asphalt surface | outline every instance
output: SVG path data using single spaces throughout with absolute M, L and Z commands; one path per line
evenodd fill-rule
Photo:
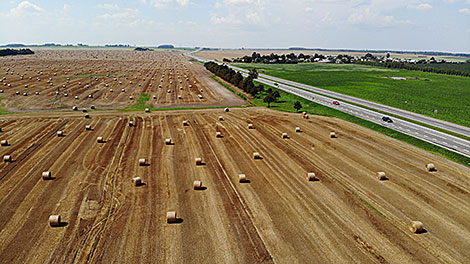
M 439 146 L 455 152 L 465 156 L 470 157 L 470 141 L 435 130 L 430 128 L 397 118 L 393 117 L 393 123 L 384 122 L 382 118 L 384 114 L 355 105 L 340 101 L 344 100 L 370 108 L 372 108 L 404 118 L 450 131 L 466 136 L 470 137 L 470 128 L 444 121 L 384 105 L 322 89 L 315 87 L 286 80 L 262 74 L 259 74 L 257 81 L 264 84 L 272 86 L 314 102 L 358 117 L 381 125 Z M 188 53 L 185 55 L 203 62 L 211 61 Z M 228 64 L 228 66 L 242 73 L 246 76 L 248 71 Z M 331 102 L 335 100 L 339 101 L 341 105 L 335 105 Z

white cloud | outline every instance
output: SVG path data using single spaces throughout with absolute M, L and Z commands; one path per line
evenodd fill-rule
M 189 0 L 149 0 L 150 5 L 154 6 L 155 8 L 172 7 L 185 7 L 189 5 Z M 146 3 L 146 1 L 143 2 Z
M 135 18 L 140 11 L 138 9 L 124 8 L 121 12 L 121 10 L 118 6 L 116 10 L 113 6 L 112 11 L 116 11 L 103 14 L 97 16 L 97 18 L 104 19 L 117 19 L 122 20 L 127 19 L 131 19 Z
M 217 17 L 216 15 L 212 15 L 211 18 L 211 23 L 216 25 L 219 24 L 240 24 L 241 22 L 240 20 L 236 19 L 234 15 L 230 15 L 226 17 Z
M 431 5 L 427 3 L 420 3 L 422 4 L 414 5 L 409 5 L 408 8 L 419 10 L 429 10 L 433 8 L 432 5 Z
M 470 14 L 470 9 L 468 8 L 462 8 L 464 9 L 460 9 L 459 12 L 460 13 L 466 14 Z
M 368 7 L 352 14 L 348 17 L 347 22 L 353 25 L 369 25 L 377 27 L 384 27 L 403 24 L 409 24 L 412 22 L 408 20 L 403 21 L 395 19 L 395 17 L 390 15 L 384 15 L 380 13 L 373 11 Z
M 96 7 L 100 9 L 111 10 L 119 10 L 119 9 L 118 5 L 114 4 L 101 4 L 103 5 L 99 5 Z
M 9 15 L 18 16 L 26 14 L 37 14 L 43 12 L 44 10 L 38 6 L 28 1 L 24 1 L 20 3 L 19 3 L 17 7 L 10 9 L 10 11 Z

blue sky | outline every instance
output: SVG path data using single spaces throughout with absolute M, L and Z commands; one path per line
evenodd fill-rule
M 66 44 L 86 43 L 92 45 L 121 43 L 125 44 L 153 46 L 164 43 L 169 43 L 179 46 L 195 46 L 237 48 L 241 47 L 264 48 L 284 48 L 294 46 L 322 48 L 377 49 L 410 50 L 432 50 L 470 53 L 470 0 L 354 0 L 350 1 L 338 0 L 221 0 L 215 1 L 201 0 L 133 0 L 123 1 L 79 0 L 30 0 L 26 1 L 0 0 L 0 44 L 15 43 L 37 44 L 51 42 Z

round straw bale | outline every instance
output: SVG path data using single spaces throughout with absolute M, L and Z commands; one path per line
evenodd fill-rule
M 315 173 L 313 172 L 308 172 L 307 175 L 308 181 L 318 181 L 318 178 L 317 178 Z
M 125 89 L 123 88 L 122 87 L 121 92 L 125 92 Z
M 223 121 L 224 119 L 224 117 L 222 116 L 220 116 L 218 117 L 219 121 Z
M 93 98 L 93 96 L 94 95 L 90 94 L 89 93 L 88 98 Z
M 202 181 L 196 180 L 195 182 L 194 180 L 193 186 L 194 190 L 201 190 L 202 188 Z
M 132 182 L 133 182 L 135 186 L 140 186 L 142 183 L 142 181 L 140 177 L 134 177 L 133 179 L 132 177 Z
M 300 131 L 301 133 L 301 128 L 300 127 L 296 127 L 295 130 L 295 132 L 299 133 Z
M 309 115 L 307 113 L 304 117 L 305 119 L 309 119 Z
M 79 97 L 77 96 L 73 97 L 76 99 L 79 99 Z
M 167 93 L 171 93 L 171 89 L 170 91 L 168 88 Z
M 229 112 L 230 111 L 229 108 L 225 108 L 224 110 L 225 112 Z
M 186 120 L 183 121 L 183 126 L 189 126 L 189 122 Z
M 216 132 L 216 137 L 218 138 L 222 138 L 222 136 L 221 132 Z
M 49 223 L 51 227 L 55 227 L 60 226 L 61 222 L 61 218 L 60 215 L 50 215 L 49 219 Z
M 134 122 L 133 121 L 129 121 L 129 125 L 131 128 L 134 124 Z
M 90 109 L 96 109 L 96 108 L 93 104 L 92 106 L 91 104 Z
M 7 140 L 1 140 L 0 145 L 3 146 L 8 146 L 9 144 Z
M 57 131 L 57 135 L 58 137 L 62 137 L 63 135 L 63 131 Z
M 43 172 L 42 173 L 42 178 L 45 180 L 52 179 L 52 175 L 50 171 L 45 171 Z
M 64 97 L 68 97 L 68 93 L 66 93 L 65 92 Z
M 97 137 L 97 142 L 99 143 L 103 143 L 104 141 L 103 137 Z
M 249 125 L 248 123 L 248 129 L 254 129 L 254 125 L 250 123 Z
M 177 220 L 176 211 L 168 211 L 167 214 L 166 219 L 167 217 L 167 223 L 173 223 L 177 222 Z
M 377 175 L 379 180 L 386 180 L 387 178 L 385 172 L 378 172 Z
M 77 106 L 74 106 L 73 105 L 72 110 L 77 111 L 78 111 L 78 107 Z
M 260 153 L 258 152 L 254 152 L 253 154 L 253 158 L 256 159 L 261 159 Z
M 287 139 L 288 137 L 287 133 L 282 133 L 281 138 L 283 139 Z
M 336 138 L 336 136 L 335 132 L 330 132 L 330 138 Z
M 202 165 L 202 159 L 198 157 L 199 158 L 195 158 L 195 164 L 198 165 Z
M 247 179 L 245 174 L 239 174 L 238 176 L 240 184 L 241 183 L 247 182 Z
M 437 170 L 434 164 L 432 163 L 428 163 L 430 164 L 426 164 L 426 170 L 430 172 L 437 171 Z
M 182 99 L 182 96 L 180 95 L 179 94 L 178 99 Z
M 12 162 L 12 158 L 11 155 L 4 155 L 3 158 L 4 162 Z
M 165 139 L 165 144 L 168 145 L 172 145 L 173 143 L 171 139 L 172 138 L 169 138 Z
M 156 95 L 153 95 L 153 99 L 156 99 L 157 98 Z
M 410 231 L 414 233 L 419 233 L 423 231 L 424 230 L 424 226 L 422 222 L 418 221 L 412 221 L 409 226 Z
M 147 165 L 147 160 L 144 158 L 140 158 L 139 160 L 139 164 L 140 166 L 144 166 Z
M 85 128 L 87 130 L 92 130 L 92 129 L 91 125 L 86 125 Z
M 110 90 L 109 88 L 109 92 L 113 92 L 113 91 L 112 87 Z
M 129 96 L 129 99 L 132 100 L 135 98 L 133 96 Z
M 87 114 L 83 117 L 88 118 L 89 118 L 91 117 Z
M 145 112 L 149 113 L 150 111 L 150 109 L 149 108 L 145 108 Z

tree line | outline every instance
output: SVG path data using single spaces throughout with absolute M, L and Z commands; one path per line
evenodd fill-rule
M 406 62 L 386 61 L 385 62 L 373 61 L 356 61 L 353 63 L 372 66 L 389 68 L 396 69 L 402 69 L 434 73 L 470 77 L 470 63 L 454 63 L 442 62 L 444 63 L 436 62 L 430 62 L 418 63 L 414 64 Z
M 19 50 L 13 49 L 3 49 L 1 50 L 0 51 L 0 56 L 5 56 L 22 55 L 27 55 L 34 54 L 34 52 L 32 50 L 28 49 L 17 49 Z
M 249 77 L 243 78 L 242 74 L 232 69 L 225 65 L 220 65 L 214 62 L 206 62 L 204 65 L 206 69 L 210 71 L 219 77 L 232 84 L 253 96 L 255 96 L 264 90 L 264 86 L 262 84 L 256 85 L 252 82 L 258 75 L 255 69 L 250 71 Z

